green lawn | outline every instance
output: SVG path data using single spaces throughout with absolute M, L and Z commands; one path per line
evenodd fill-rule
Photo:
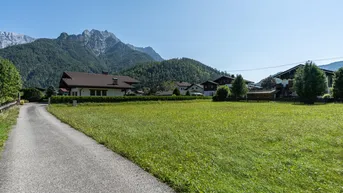
M 102 104 L 96 105 L 86 104 L 75 107 L 63 105 L 52 105 L 48 110 L 64 121 L 92 137 L 100 143 L 132 160 L 180 192 L 343 192 L 343 105 L 335 104 L 309 106 L 286 103 L 259 103 L 231 102 L 219 103 L 204 101 L 194 101 L 192 102 L 152 102 L 109 104 Z
M 6 140 L 7 140 L 8 136 L 8 134 L 11 128 L 16 122 L 17 116 L 18 116 L 19 108 L 15 107 L 12 108 L 2 113 L 0 113 L 0 155 Z

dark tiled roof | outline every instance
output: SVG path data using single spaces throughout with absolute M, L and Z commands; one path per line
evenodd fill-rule
M 304 64 L 300 64 L 298 65 L 297 65 L 289 69 L 282 72 L 280 72 L 274 75 L 271 76 L 274 78 L 279 77 L 291 71 L 296 70 L 300 67 L 306 66 Z M 334 71 L 324 69 L 319 66 L 318 66 L 321 70 L 328 74 L 334 74 Z
M 175 82 L 176 85 L 182 87 L 187 87 L 191 85 L 190 83 L 186 82 Z
M 197 87 L 203 88 L 203 85 L 199 84 L 192 84 L 185 89 L 187 90 L 193 86 L 194 85 L 199 86 Z
M 222 76 L 218 78 L 215 80 L 214 81 L 214 82 L 218 82 L 220 79 L 225 78 L 229 79 L 233 81 L 235 78 L 234 78 L 230 76 L 224 76 L 226 75 Z M 245 80 L 245 79 L 243 80 L 247 83 L 255 83 L 253 81 Z
M 200 84 L 203 85 L 206 83 L 209 83 L 217 85 L 219 84 L 217 83 L 209 80 L 203 83 Z
M 256 91 L 250 91 L 246 94 L 273 94 L 278 92 L 278 90 L 260 90 Z
M 128 76 L 118 76 L 102 74 L 97 74 L 78 72 L 64 72 L 61 81 L 62 81 L 69 87 L 90 87 L 95 88 L 93 87 L 106 88 L 134 88 L 130 85 L 132 84 L 140 82 L 139 81 Z M 117 84 L 113 84 L 113 78 L 117 78 L 118 79 Z

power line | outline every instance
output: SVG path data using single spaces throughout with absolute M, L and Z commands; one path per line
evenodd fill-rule
M 300 61 L 302 62 L 298 62 L 286 64 L 274 66 L 265 67 L 257 68 L 248 69 L 234 70 L 230 70 L 230 72 L 237 72 L 250 71 L 254 71 L 267 69 L 276 68 L 287 66 L 294 65 L 296 65 L 307 62 L 305 61 Z M 328 60 L 343 59 L 343 57 L 337 57 L 333 58 L 326 58 L 311 60 L 314 61 L 324 61 Z

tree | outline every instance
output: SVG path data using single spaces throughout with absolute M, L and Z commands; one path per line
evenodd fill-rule
M 294 88 L 299 97 L 303 99 L 306 104 L 313 104 L 318 96 L 322 95 L 325 91 L 327 88 L 326 80 L 324 72 L 317 67 L 314 62 L 310 61 L 307 61 L 303 67 L 298 68 L 295 75 L 294 82 Z
M 22 86 L 21 77 L 19 73 L 13 63 L 6 59 L 4 59 L 0 57 L 0 104 L 15 99 L 18 94 L 21 87 Z
M 187 89 L 186 95 L 185 93 L 186 96 L 190 96 L 190 93 Z
M 271 76 L 270 76 L 266 78 L 261 81 L 261 85 L 263 89 L 273 89 L 275 87 L 276 83 L 275 79 Z
M 227 85 L 223 85 L 223 86 L 218 87 L 214 97 L 213 98 L 214 101 L 225 101 L 228 97 L 229 96 L 231 95 L 229 87 Z
M 173 94 L 175 94 L 177 96 L 181 95 L 180 94 L 180 92 L 178 88 L 175 88 L 173 92 Z
M 27 100 L 31 102 L 37 102 L 41 100 L 43 96 L 43 93 L 37 89 L 35 88 L 30 88 L 26 89 L 23 89 L 24 94 L 22 98 Z
M 342 99 L 343 97 L 343 67 L 341 67 L 341 68 L 337 70 L 334 74 L 333 85 L 333 97 L 337 99 Z
M 57 93 L 56 88 L 55 90 L 54 86 L 49 86 L 46 91 L 46 96 L 48 97 L 55 96 Z
M 236 97 L 236 99 L 240 97 L 244 97 L 248 91 L 248 89 L 246 85 L 246 83 L 242 76 L 241 75 L 237 75 L 232 84 L 232 88 L 231 89 L 232 95 Z

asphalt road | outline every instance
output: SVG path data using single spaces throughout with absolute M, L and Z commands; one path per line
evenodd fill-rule
M 160 182 L 154 177 L 126 159 L 114 153 L 103 146 L 98 144 L 93 140 L 82 133 L 61 122 L 45 110 L 46 106 L 41 104 L 27 104 L 21 107 L 17 124 L 10 134 L 0 161 L 0 192 L 3 193 L 51 193 L 76 192 L 89 193 L 112 192 L 126 193 L 163 192 L 174 192 L 168 186 Z

